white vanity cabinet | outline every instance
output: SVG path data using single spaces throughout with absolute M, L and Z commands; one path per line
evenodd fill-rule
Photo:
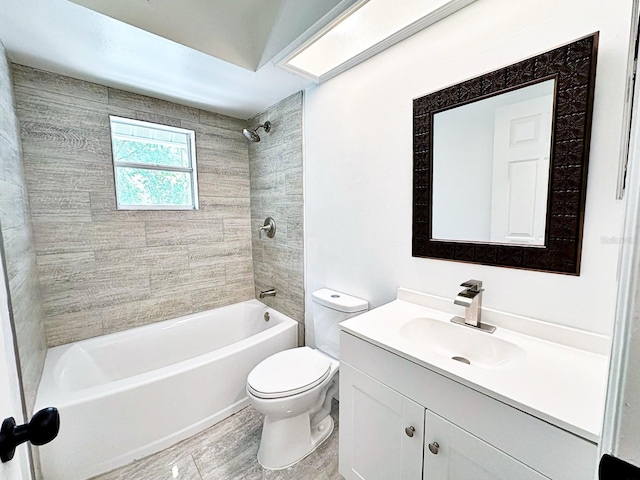
M 339 454 L 342 475 L 348 480 L 355 479 L 383 479 L 410 480 L 422 478 L 425 410 L 422 406 L 348 365 L 341 365 L 340 377 L 341 387 L 345 387 L 341 392 L 341 418 L 348 422 L 348 428 L 340 429 Z
M 340 473 L 349 480 L 593 480 L 597 461 L 597 445 L 519 410 L 376 345 L 343 331 L 341 337 L 340 396 Z
M 547 478 L 397 392 L 347 364 L 343 364 L 341 368 L 340 473 L 348 480 L 515 480 L 543 480 Z
M 425 428 L 424 473 L 422 479 L 428 480 L 549 480 L 544 476 L 441 417 L 427 410 Z

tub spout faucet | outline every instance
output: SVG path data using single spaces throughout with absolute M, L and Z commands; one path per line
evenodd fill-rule
M 271 297 L 275 297 L 276 296 L 276 292 L 275 288 L 273 288 L 263 291 L 261 291 L 259 295 L 259 298 Z
M 458 293 L 453 303 L 465 307 L 465 318 L 457 316 L 450 320 L 451 322 L 475 328 L 488 333 L 493 333 L 497 327 L 481 323 L 482 293 L 482 281 L 476 280 L 468 280 L 460 285 L 466 289 Z

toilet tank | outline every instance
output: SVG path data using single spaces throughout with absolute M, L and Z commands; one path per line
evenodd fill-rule
M 324 288 L 316 291 L 312 293 L 312 308 L 314 335 L 316 347 L 320 350 L 334 358 L 339 358 L 339 353 L 340 345 L 339 341 L 340 333 L 339 323 L 350 318 L 363 313 L 368 310 L 368 302 L 359 298 L 355 297 L 336 291 Z

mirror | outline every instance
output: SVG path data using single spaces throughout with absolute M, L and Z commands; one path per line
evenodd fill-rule
M 579 275 L 586 183 L 598 37 L 596 33 L 547 52 L 414 100 L 414 149 L 413 256 L 424 257 Z
M 436 113 L 433 117 L 433 219 L 432 238 L 440 240 L 467 241 L 514 244 L 544 245 L 546 222 L 551 143 L 551 125 L 555 84 L 555 78 L 542 82 Z

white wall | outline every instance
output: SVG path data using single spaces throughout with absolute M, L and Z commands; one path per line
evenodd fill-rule
M 489 102 L 476 102 L 469 105 L 435 114 L 433 125 L 433 149 L 436 153 L 433 164 L 433 177 L 432 230 L 433 238 L 444 239 L 478 241 L 489 241 L 491 232 L 491 214 L 494 135 L 495 125 L 495 107 Z
M 307 303 L 311 292 L 325 286 L 365 298 L 375 307 L 393 300 L 398 285 L 453 298 L 461 282 L 473 277 L 485 281 L 484 305 L 607 335 L 611 331 L 615 301 L 618 245 L 601 241 L 603 236 L 621 235 L 623 204 L 615 200 L 617 166 L 620 153 L 622 117 L 632 1 L 570 0 L 541 0 L 534 2 L 506 0 L 479 0 L 473 4 L 322 85 L 307 91 L 305 109 L 305 214 L 307 257 Z M 578 277 L 411 257 L 412 201 L 412 99 L 556 47 L 599 30 L 600 37 L 581 273 Z

